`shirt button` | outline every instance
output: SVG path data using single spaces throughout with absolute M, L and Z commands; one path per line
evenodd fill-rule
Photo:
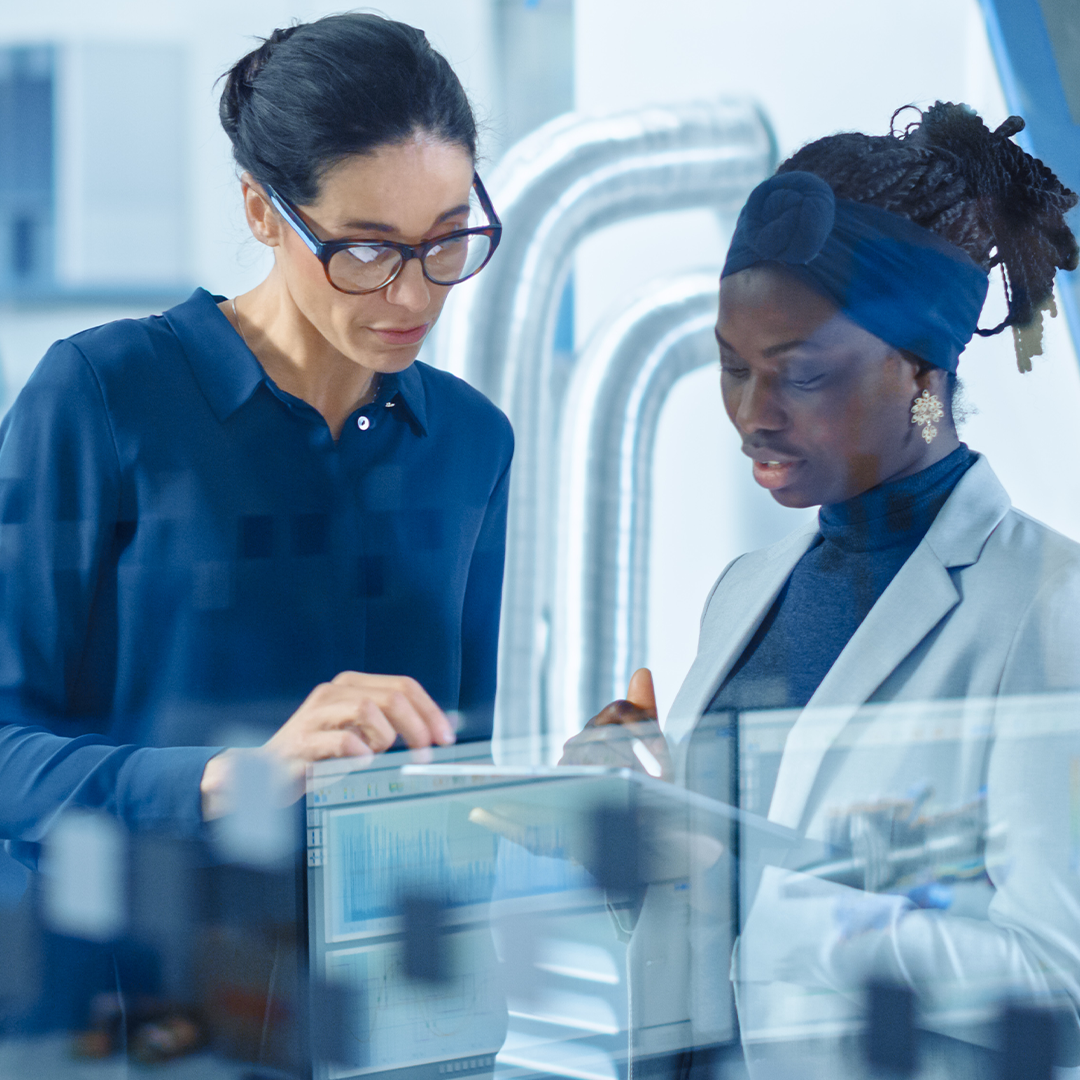
M 369 429 L 371 422 L 369 417 L 365 415 L 362 415 L 358 418 L 357 425 L 360 431 L 365 431 Z

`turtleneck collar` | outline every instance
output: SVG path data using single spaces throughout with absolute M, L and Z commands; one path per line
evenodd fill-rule
M 842 503 L 822 506 L 819 511 L 819 529 L 824 539 L 846 551 L 859 552 L 882 550 L 898 546 L 914 547 L 922 539 L 958 481 L 979 456 L 963 443 L 948 456 L 916 474 L 882 484 Z

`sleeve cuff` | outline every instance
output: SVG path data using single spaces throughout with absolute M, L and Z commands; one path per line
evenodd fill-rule
M 203 834 L 202 800 L 200 784 L 207 762 L 225 748 L 219 747 L 177 747 L 173 748 L 143 748 L 135 750 L 126 760 L 117 777 L 117 814 L 132 830 L 159 830 L 187 838 L 197 838 Z

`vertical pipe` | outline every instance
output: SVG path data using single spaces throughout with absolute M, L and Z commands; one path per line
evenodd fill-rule
M 647 612 L 653 456 L 658 422 L 664 402 L 679 378 L 718 359 L 714 333 L 719 273 L 693 273 L 643 292 L 595 336 L 580 358 L 566 397 L 561 433 L 556 524 L 557 546 L 554 602 L 552 684 L 558 690 L 553 706 L 552 726 L 571 734 L 610 700 L 624 696 L 630 673 L 644 663 L 648 645 Z

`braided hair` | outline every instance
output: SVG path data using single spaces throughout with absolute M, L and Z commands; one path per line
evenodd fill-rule
M 890 135 L 878 136 L 844 132 L 809 143 L 780 165 L 777 172 L 799 170 L 816 174 L 829 184 L 838 198 L 870 204 L 907 218 L 963 249 L 985 271 L 1001 265 L 1009 314 L 997 327 L 976 331 L 986 337 L 1012 326 L 1020 371 L 1031 370 L 1031 357 L 1042 352 L 1042 311 L 1054 314 L 1053 285 L 1056 269 L 1074 270 L 1080 262 L 1080 248 L 1063 215 L 1079 201 L 1045 165 L 1011 141 L 1025 127 L 1022 118 L 1013 115 L 992 132 L 968 106 L 938 102 L 897 134 L 895 113 Z
M 422 30 L 369 13 L 347 13 L 274 31 L 260 46 L 243 57 L 227 72 L 218 115 L 232 145 L 236 163 L 261 183 L 269 183 L 288 200 L 303 206 L 316 201 L 324 173 L 350 155 L 369 153 L 382 146 L 400 143 L 421 131 L 462 147 L 476 159 L 477 128 L 465 91 L 445 58 L 432 48 Z

